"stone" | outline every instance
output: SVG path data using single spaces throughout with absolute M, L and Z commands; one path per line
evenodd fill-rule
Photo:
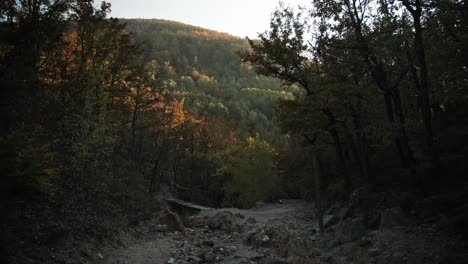
M 340 243 L 345 243 L 349 242 L 354 241 L 361 238 L 366 232 L 366 228 L 361 218 L 352 218 L 354 219 L 349 219 L 342 221 L 337 225 L 336 224 L 335 233 L 335 239 Z
M 338 220 L 343 220 L 349 217 L 352 213 L 352 209 L 349 207 L 343 207 L 338 210 L 336 216 L 340 219 Z
M 380 224 L 379 228 L 382 229 L 388 229 L 409 224 L 409 220 L 406 216 L 402 209 L 399 207 L 393 207 L 395 208 L 390 208 L 383 211 L 381 215 Z
M 185 227 L 184 226 L 182 221 L 179 215 L 171 211 L 166 211 L 165 214 L 158 218 L 158 221 L 160 225 L 166 225 L 169 232 L 170 231 L 183 231 Z
M 341 244 L 337 241 L 335 240 L 331 240 L 327 242 L 327 248 L 334 248 L 340 245 Z
M 167 224 L 166 226 L 165 224 L 163 225 L 159 224 L 155 226 L 154 229 L 155 231 L 160 232 L 167 232 L 168 230 Z
M 196 256 L 188 256 L 186 260 L 190 263 L 198 263 L 196 264 L 204 263 L 204 261 L 200 258 Z
M 209 247 L 213 247 L 214 246 L 214 242 L 209 240 L 206 240 L 202 242 L 202 245 L 209 246 Z
M 249 217 L 251 218 L 249 218 L 245 221 L 250 224 L 255 224 L 257 222 L 255 218 Z
M 263 235 L 262 242 L 263 244 L 267 244 L 271 241 L 270 240 L 269 236 L 265 235 L 264 237 Z
M 235 213 L 234 216 L 235 216 L 242 219 L 246 217 L 240 213 Z
M 362 247 L 366 247 L 370 245 L 371 243 L 371 241 L 367 239 L 366 239 L 362 238 L 364 239 L 359 240 L 357 244 L 358 244 L 358 246 Z
M 211 263 L 215 261 L 217 256 L 212 252 L 211 251 L 204 254 L 204 261 L 207 263 Z
M 267 257 L 263 259 L 258 263 L 263 264 L 286 264 L 288 263 L 287 260 L 279 258 L 271 257 Z
M 375 257 L 380 255 L 381 254 L 381 250 L 378 248 L 372 248 L 368 250 L 368 254 L 372 257 Z
M 332 225 L 336 223 L 338 219 L 337 218 L 335 215 L 325 215 L 323 219 L 323 223 L 324 227 L 327 227 Z
M 261 231 L 257 229 L 254 229 L 249 231 L 246 233 L 246 237 L 248 241 L 250 239 L 258 233 L 262 232 Z
M 366 224 L 368 229 L 373 230 L 374 230 L 378 229 L 381 221 L 381 216 L 380 212 L 375 210 L 370 210 L 372 211 L 367 212 L 366 217 Z
M 255 207 L 258 208 L 264 207 L 266 204 L 264 201 L 258 201 L 255 203 Z
M 230 246 L 228 246 L 226 247 L 227 251 L 232 252 L 230 253 L 235 252 L 239 249 L 235 246 L 233 245 L 232 245 Z
M 231 212 L 227 211 L 223 211 L 218 213 L 212 217 L 208 220 L 208 226 L 212 229 L 218 229 L 226 231 L 229 231 L 233 229 L 234 225 L 234 216 Z

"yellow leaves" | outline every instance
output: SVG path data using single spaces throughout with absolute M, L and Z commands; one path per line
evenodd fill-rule
M 174 128 L 179 126 L 183 124 L 185 120 L 185 113 L 184 108 L 185 98 L 182 98 L 179 102 L 177 99 L 173 99 L 172 106 L 172 118 L 171 127 Z

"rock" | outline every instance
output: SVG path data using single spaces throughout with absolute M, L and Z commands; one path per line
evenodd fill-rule
M 235 216 L 242 219 L 246 217 L 240 213 L 235 213 L 234 216 Z
M 264 207 L 266 204 L 264 201 L 258 201 L 255 203 L 255 207 L 258 208 Z
M 343 207 L 338 210 L 336 216 L 340 219 L 338 220 L 343 220 L 349 217 L 352 213 L 352 209 L 349 207 Z
M 262 242 L 263 244 L 267 244 L 271 241 L 270 240 L 269 236 L 265 235 L 264 237 L 263 235 Z
M 213 252 L 216 253 L 223 253 L 225 252 L 224 248 L 220 246 L 217 246 L 213 248 Z
M 175 263 L 175 258 L 170 258 L 167 262 L 168 264 L 172 264 Z
M 235 246 L 233 245 L 229 246 L 226 247 L 227 251 L 229 251 L 231 253 L 235 252 L 239 249 Z
M 372 248 L 368 250 L 368 254 L 372 257 L 375 257 L 380 255 L 381 254 L 381 250 L 378 248 Z
M 163 225 L 159 224 L 155 226 L 154 229 L 155 231 L 160 232 L 167 232 L 168 230 L 167 224 L 166 226 L 165 224 Z
M 340 245 L 340 243 L 338 241 L 334 240 L 330 240 L 329 242 L 328 240 L 327 247 L 328 248 L 334 248 Z
M 320 257 L 320 262 L 322 262 L 327 263 L 332 261 L 333 257 L 333 255 L 329 253 L 327 254 L 326 254 Z
M 249 260 L 253 261 L 257 261 L 260 260 L 266 256 L 260 253 L 257 253 L 255 254 L 250 257 L 249 256 Z
M 202 242 L 202 245 L 209 246 L 209 247 L 213 247 L 214 246 L 214 242 L 209 240 L 206 240 Z
M 187 259 L 188 262 L 191 263 L 198 263 L 196 264 L 204 263 L 204 261 L 196 256 L 188 256 Z
M 351 219 L 348 219 L 341 222 L 337 225 L 336 224 L 335 233 L 335 237 L 338 242 L 343 243 L 354 241 L 360 238 L 365 234 L 366 230 L 365 226 L 362 219 L 360 218 L 355 218 Z
M 286 263 L 291 264 L 312 264 L 327 263 L 325 262 L 320 262 L 320 259 L 317 259 L 313 258 L 313 259 L 296 256 L 291 256 L 287 259 Z
M 204 259 L 205 263 L 211 263 L 215 261 L 217 256 L 212 252 L 211 251 L 204 254 Z
M 263 264 L 288 264 L 288 261 L 284 259 L 272 257 L 267 257 L 263 259 L 258 263 Z
M 359 245 L 357 246 L 364 247 L 369 246 L 371 243 L 371 241 L 367 239 L 364 238 L 362 239 L 360 241 L 359 240 L 357 244 Z
M 233 229 L 234 225 L 234 216 L 231 212 L 227 211 L 223 211 L 218 213 L 212 217 L 208 220 L 208 226 L 212 229 L 220 229 L 225 231 L 229 231 Z
M 245 221 L 250 224 L 255 224 L 257 222 L 255 218 L 249 217 L 251 218 L 249 218 Z
M 326 215 L 323 219 L 323 223 L 324 227 L 327 227 L 332 225 L 336 223 L 338 219 L 337 218 L 335 215 Z
M 375 230 L 378 229 L 379 226 L 381 221 L 381 213 L 375 210 L 370 210 L 372 211 L 367 212 L 366 217 L 366 224 L 367 228 L 371 230 Z
M 393 207 L 395 208 L 390 208 L 383 211 L 381 215 L 380 224 L 380 229 L 389 229 L 400 226 L 407 225 L 409 222 L 409 220 L 406 216 L 403 211 L 400 207 Z
M 171 211 L 166 211 L 165 214 L 158 218 L 158 221 L 160 225 L 166 225 L 168 231 L 182 231 L 184 230 L 184 226 L 182 221 L 179 215 Z

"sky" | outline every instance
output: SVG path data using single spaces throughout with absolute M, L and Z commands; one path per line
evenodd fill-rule
M 271 15 L 278 5 L 278 0 L 106 0 L 112 4 L 111 11 L 111 16 L 119 18 L 152 18 L 172 20 L 219 31 L 228 33 L 234 36 L 256 38 L 258 34 L 268 29 Z M 300 4 L 302 5 L 308 2 L 307 0 L 282 0 L 285 4 L 295 7 Z

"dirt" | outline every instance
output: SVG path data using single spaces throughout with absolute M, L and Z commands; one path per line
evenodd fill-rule
M 446 235 L 435 223 L 422 225 L 414 223 L 380 230 L 368 230 L 353 239 L 344 243 L 337 241 L 337 229 L 341 232 L 352 232 L 353 226 L 348 226 L 343 220 L 344 229 L 338 229 L 336 222 L 328 227 L 323 235 L 317 235 L 312 205 L 303 201 L 287 200 L 282 204 L 268 204 L 258 208 L 246 210 L 227 208 L 203 212 L 189 219 L 183 232 L 166 230 L 157 221 L 141 223 L 136 229 L 138 235 L 121 239 L 120 246 L 108 246 L 101 249 L 96 263 L 138 263 L 145 264 L 168 263 L 281 263 L 303 264 L 328 263 L 408 263 L 412 264 L 435 263 L 468 263 L 467 247 L 466 243 L 454 240 Z
M 256 263 L 261 260 L 287 261 L 283 253 L 272 245 L 274 241 L 261 241 L 267 234 L 262 234 L 258 246 L 255 242 L 249 243 L 247 235 L 248 231 L 261 233 L 271 227 L 280 225 L 294 229 L 311 231 L 314 227 L 313 220 L 313 208 L 308 202 L 291 200 L 280 204 L 270 204 L 254 209 L 245 210 L 233 208 L 227 208 L 205 211 L 191 219 L 190 227 L 185 228 L 183 232 L 173 231 L 153 231 L 155 223 L 142 223 L 140 236 L 144 240 L 129 245 L 116 248 L 108 248 L 101 254 L 104 258 L 104 263 L 139 263 L 143 264 L 166 263 L 204 263 L 208 262 L 225 263 Z M 234 223 L 226 230 L 209 228 L 209 220 L 218 214 L 226 212 L 231 217 Z

